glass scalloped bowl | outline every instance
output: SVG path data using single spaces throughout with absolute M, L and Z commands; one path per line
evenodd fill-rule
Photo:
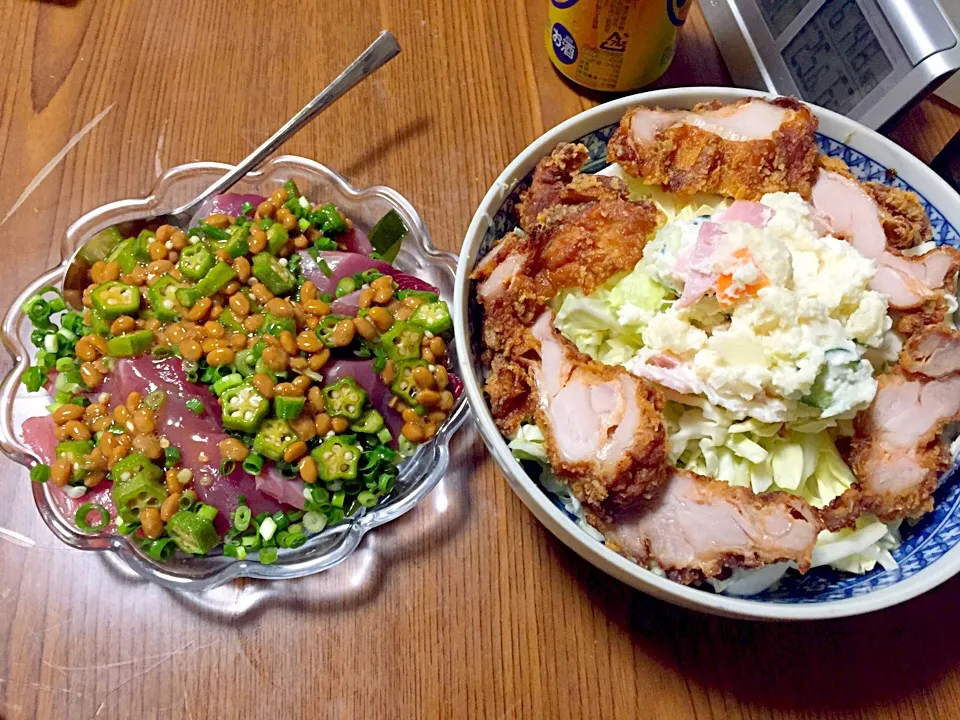
M 73 548 L 113 553 L 140 575 L 167 587 L 188 590 L 207 590 L 237 578 L 282 579 L 302 577 L 330 568 L 350 555 L 369 531 L 408 512 L 431 491 L 446 472 L 450 461 L 450 441 L 465 419 L 469 408 L 461 395 L 450 416 L 432 440 L 420 446 L 413 456 L 403 462 L 393 491 L 385 501 L 315 535 L 299 548 L 281 550 L 275 564 L 264 565 L 255 560 L 238 560 L 215 553 L 201 558 L 178 553 L 165 563 L 148 557 L 128 538 L 111 531 L 83 534 L 66 511 L 62 493 L 48 484 L 33 484 L 34 501 L 45 523 L 58 538 Z M 379 185 L 357 190 L 335 172 L 315 161 L 295 156 L 279 156 L 245 178 L 231 191 L 267 195 L 292 178 L 309 198 L 337 204 L 360 228 L 368 232 L 387 211 L 396 209 L 410 230 L 394 266 L 438 287 L 442 298 L 452 303 L 457 256 L 436 249 L 423 222 L 410 203 L 394 190 Z M 26 287 L 4 316 L 0 338 L 14 359 L 14 367 L 0 385 L 0 447 L 7 456 L 27 468 L 40 461 L 23 441 L 21 427 L 27 418 L 45 413 L 51 398 L 43 393 L 27 393 L 20 380 L 36 351 L 29 339 L 32 326 L 20 308 L 24 300 L 44 286 L 61 286 L 67 265 L 68 259 Z M 198 162 L 174 167 L 160 177 L 148 198 L 115 201 L 87 213 L 71 225 L 60 243 L 61 257 L 69 259 L 82 240 L 109 225 L 171 210 L 192 199 L 230 168 L 229 164 Z M 459 374 L 460 367 L 455 348 L 451 342 L 451 369 Z M 28 482 L 25 473 L 10 481 Z

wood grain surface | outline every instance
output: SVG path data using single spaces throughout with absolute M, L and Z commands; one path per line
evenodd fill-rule
M 318 577 L 274 585 L 238 583 L 200 597 L 169 592 L 133 577 L 106 558 L 67 549 L 41 523 L 33 505 L 26 471 L 0 458 L 0 718 L 617 718 L 960 718 L 960 579 L 895 609 L 856 619 L 805 625 L 759 624 L 715 619 L 670 607 L 623 586 L 576 557 L 541 527 L 510 490 L 470 428 L 456 442 L 455 471 L 409 516 L 372 534 L 348 562 Z M 303 104 L 383 28 L 393 29 L 405 49 L 400 58 L 337 104 L 285 148 L 335 167 L 357 185 L 386 184 L 398 189 L 420 210 L 439 246 L 456 251 L 476 205 L 501 169 L 538 134 L 598 101 L 555 74 L 541 45 L 547 0 L 358 0 L 254 3 L 247 0 L 64 0 L 48 3 L 0 0 L 0 306 L 5 307 L 31 278 L 60 261 L 59 240 L 71 220 L 104 202 L 148 194 L 160 170 L 198 159 L 236 161 Z M 674 65 L 657 86 L 730 83 L 709 32 L 697 8 L 691 12 Z M 960 126 L 956 110 L 927 101 L 901 119 L 891 134 L 927 162 Z M 87 129 L 58 163 L 58 154 Z

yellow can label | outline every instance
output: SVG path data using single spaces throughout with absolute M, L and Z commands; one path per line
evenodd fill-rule
M 682 26 L 693 0 L 549 0 L 546 46 L 552 62 L 566 76 L 577 83 L 597 90 L 622 91 L 639 88 L 655 80 L 666 70 L 673 58 L 678 28 Z

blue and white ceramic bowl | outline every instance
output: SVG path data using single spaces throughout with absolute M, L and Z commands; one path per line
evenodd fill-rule
M 559 142 L 580 141 L 588 147 L 592 158 L 586 170 L 596 172 L 606 167 L 606 145 L 626 109 L 639 103 L 686 109 L 702 101 L 719 100 L 725 103 L 763 94 L 739 89 L 705 87 L 658 91 L 630 96 L 593 108 L 559 125 L 532 143 L 509 165 L 487 193 L 470 226 L 460 256 L 455 290 L 457 347 L 462 361 L 467 395 L 487 445 L 514 491 L 535 515 L 553 533 L 579 555 L 607 573 L 651 595 L 682 606 L 725 616 L 774 620 L 834 618 L 868 612 L 903 602 L 945 581 L 960 570 L 960 487 L 951 468 L 936 495 L 936 509 L 913 526 L 902 525 L 903 544 L 893 554 L 900 566 L 894 570 L 877 569 L 860 577 L 820 567 L 803 576 L 790 572 L 777 588 L 750 598 L 727 597 L 707 590 L 679 585 L 636 565 L 608 548 L 581 529 L 556 496 L 541 487 L 513 457 L 493 421 L 482 391 L 480 355 L 480 318 L 468 276 L 495 240 L 516 226 L 514 207 L 537 162 Z M 818 142 L 823 153 L 842 158 L 857 177 L 912 190 L 919 195 L 932 222 L 936 242 L 960 247 L 960 200 L 954 191 L 922 162 L 886 138 L 830 110 L 810 106 L 819 119 Z

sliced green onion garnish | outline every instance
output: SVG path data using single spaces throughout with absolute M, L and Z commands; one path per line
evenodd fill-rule
M 271 564 L 276 561 L 278 555 L 278 551 L 276 547 L 265 547 L 260 550 L 259 557 L 260 564 Z
M 378 480 L 378 492 L 382 495 L 389 493 L 392 490 L 395 478 L 393 474 L 382 474 Z
M 177 349 L 171 346 L 156 346 L 151 349 L 151 356 L 157 359 L 163 359 L 175 356 L 177 355 Z
M 85 532 L 97 532 L 105 528 L 110 523 L 111 519 L 109 511 L 101 505 L 87 502 L 80 506 L 75 515 L 75 522 L 79 529 Z M 92 524 L 88 522 L 88 517 L 90 513 L 97 513 L 99 517 L 99 522 Z
M 335 294 L 338 299 L 354 292 L 357 288 L 357 283 L 353 277 L 345 277 L 340 279 L 336 287 Z
M 45 482 L 49 480 L 51 471 L 49 465 L 45 464 L 37 464 L 30 470 L 30 479 L 35 482 Z
M 285 512 L 281 510 L 274 513 L 272 517 L 274 521 L 277 525 L 277 528 L 281 530 L 285 530 L 290 526 L 290 522 Z
M 243 383 L 243 376 L 238 373 L 230 373 L 213 383 L 212 388 L 215 394 L 219 397 L 227 390 Z
M 327 517 L 319 512 L 309 511 L 303 515 L 303 525 L 309 533 L 320 533 L 327 525 Z
M 206 408 L 202 401 L 196 398 L 190 398 L 186 403 L 186 407 L 192 412 L 197 415 L 201 415 L 205 412 Z
M 330 500 L 330 494 L 328 490 L 322 487 L 316 485 L 307 486 L 310 494 L 310 498 L 314 503 L 321 504 L 327 504 Z
M 256 453 L 252 453 L 242 462 L 242 469 L 249 474 L 256 476 L 261 473 L 264 463 L 264 458 Z
M 260 535 L 264 541 L 268 541 L 272 539 L 277 529 L 277 524 L 272 517 L 266 517 L 260 525 L 259 530 Z
M 232 474 L 236 466 L 236 462 L 231 459 L 226 459 L 221 462 L 219 469 L 220 473 L 225 476 Z
M 172 556 L 176 549 L 176 545 L 174 544 L 172 539 L 168 537 L 164 537 L 153 541 L 146 547 L 146 552 L 151 558 L 166 561 Z
M 24 374 L 22 379 L 29 392 L 37 392 L 43 387 L 47 380 L 47 375 L 39 366 L 31 366 Z
M 181 462 L 181 453 L 179 449 L 175 447 L 168 447 L 164 449 L 164 456 L 165 458 L 164 465 L 167 470 L 175 467 Z
M 331 503 L 334 507 L 339 508 L 343 507 L 346 495 L 344 491 L 341 490 L 334 493 Z
M 242 204 L 241 209 L 241 213 L 244 215 L 250 215 L 255 209 L 252 203 L 248 201 Z
M 215 507 L 205 504 L 201 504 L 196 511 L 197 515 L 208 520 L 212 521 L 216 518 L 218 511 Z
M 364 507 L 373 507 L 377 502 L 377 497 L 372 493 L 368 491 L 364 491 L 359 493 L 357 497 L 357 501 Z
M 242 543 L 232 542 L 224 543 L 224 547 L 223 551 L 225 556 L 232 557 L 243 561 L 247 556 L 247 552 L 246 548 Z
M 251 517 L 251 511 L 249 507 L 245 505 L 241 505 L 235 510 L 233 520 L 233 526 L 237 531 L 242 532 L 246 531 L 250 525 Z
M 301 533 L 292 533 L 288 531 L 284 533 L 282 538 L 278 539 L 278 545 L 282 548 L 296 548 L 301 546 L 306 542 L 307 538 L 305 534 Z
M 317 259 L 317 264 L 320 270 L 326 277 L 330 277 L 333 273 L 333 272 L 328 263 L 322 258 Z
M 142 401 L 145 406 L 152 410 L 160 409 L 166 401 L 166 393 L 162 390 L 157 390 L 148 394 Z

